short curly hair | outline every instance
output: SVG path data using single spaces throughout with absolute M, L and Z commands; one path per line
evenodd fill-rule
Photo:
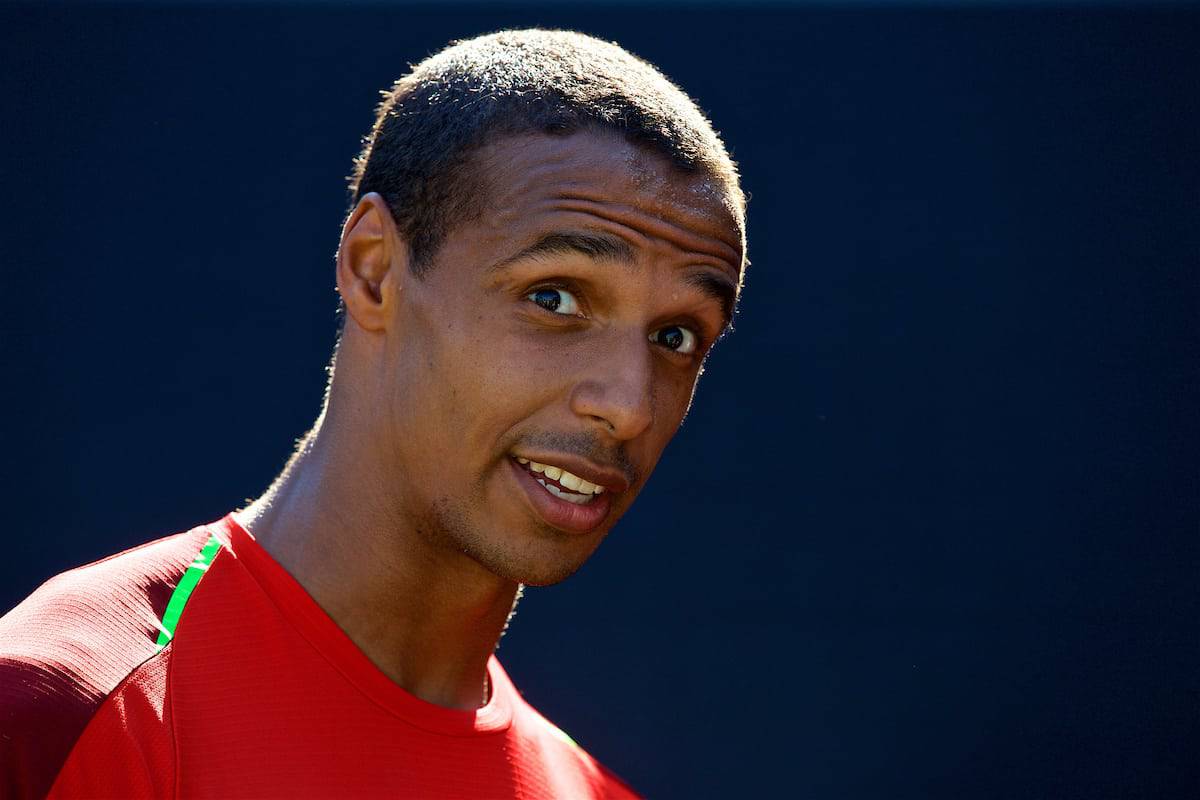
M 412 270 L 419 278 L 426 273 L 445 238 L 455 226 L 479 217 L 486 194 L 470 158 L 478 149 L 505 136 L 532 133 L 564 135 L 581 130 L 612 130 L 667 157 L 677 168 L 690 173 L 706 173 L 721 181 L 745 251 L 745 201 L 736 167 L 716 131 L 693 101 L 654 67 L 616 45 L 574 31 L 526 29 L 503 31 L 456 42 L 420 63 L 385 92 L 349 180 L 350 211 L 366 193 L 376 192 L 385 200 L 399 229 L 409 242 Z

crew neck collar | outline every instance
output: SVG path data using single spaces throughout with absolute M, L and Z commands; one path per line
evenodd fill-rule
M 231 514 L 210 525 L 211 531 L 246 570 L 296 631 L 349 682 L 376 704 L 412 725 L 434 733 L 457 736 L 467 736 L 504 731 L 511 725 L 514 705 L 520 701 L 515 688 L 494 654 L 489 659 L 487 667 L 491 695 L 484 706 L 473 710 L 453 709 L 428 702 L 407 691 L 381 671 L 293 577 L 261 546 L 250 532 Z

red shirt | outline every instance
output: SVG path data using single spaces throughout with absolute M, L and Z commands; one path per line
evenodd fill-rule
M 485 707 L 469 712 L 430 704 L 405 691 L 377 669 L 303 589 L 230 515 L 217 523 L 147 545 L 55 578 L 0 621 L 0 748 L 0 796 L 40 796 L 53 781 L 50 797 L 222 797 L 588 798 L 634 798 L 634 793 L 523 700 L 494 656 L 488 665 L 492 696 Z M 211 540 L 212 563 L 193 569 L 191 580 L 201 576 L 174 626 L 166 598 L 186 595 L 185 569 Z M 173 584 L 162 583 L 168 565 L 173 566 Z

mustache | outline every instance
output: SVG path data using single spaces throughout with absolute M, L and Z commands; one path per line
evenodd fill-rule
M 544 431 L 525 437 L 522 441 L 536 448 L 576 455 L 586 459 L 600 466 L 613 468 L 621 472 L 631 486 L 637 485 L 641 476 L 622 444 L 614 448 L 604 446 L 598 436 L 585 432 L 564 433 L 558 432 Z

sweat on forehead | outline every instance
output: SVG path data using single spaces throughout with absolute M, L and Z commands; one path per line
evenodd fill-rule
M 577 170 L 592 165 L 599 176 L 608 177 L 618 173 L 627 177 L 632 187 L 642 192 L 669 195 L 681 202 L 728 204 L 731 193 L 737 190 L 720 177 L 702 168 L 682 167 L 654 149 L 605 129 L 593 128 L 564 136 L 532 133 L 512 135 L 492 140 L 467 156 L 471 172 L 483 180 L 491 180 L 514 165 L 514 157 L 534 152 L 547 170 L 558 166 Z
M 491 142 L 474 153 L 471 160 L 472 194 L 479 206 L 479 214 L 491 217 L 510 215 L 533 203 L 591 201 L 625 207 L 630 211 L 636 206 L 662 223 L 714 240 L 721 255 L 735 270 L 741 265 L 744 243 L 737 213 L 733 210 L 729 192 L 717 177 L 702 172 L 682 169 L 660 154 L 605 130 L 595 130 L 564 136 L 525 134 Z

